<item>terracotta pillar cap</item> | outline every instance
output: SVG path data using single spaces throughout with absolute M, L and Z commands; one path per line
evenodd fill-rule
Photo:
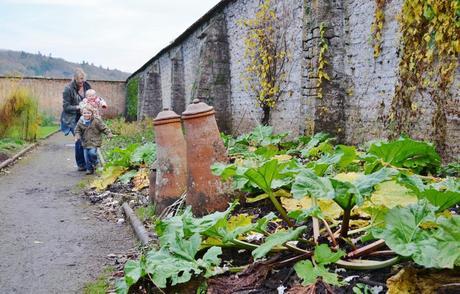
M 156 125 L 168 123 L 173 122 L 180 121 L 180 116 L 176 113 L 168 108 L 164 108 L 163 111 L 160 112 L 154 120 L 154 125 Z
M 182 116 L 193 116 L 199 114 L 210 112 L 214 110 L 214 108 L 213 107 L 206 104 L 207 103 L 202 102 L 198 99 L 194 99 L 192 102 L 182 114 Z

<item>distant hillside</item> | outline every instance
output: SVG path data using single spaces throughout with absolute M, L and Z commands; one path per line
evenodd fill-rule
M 63 59 L 39 54 L 33 54 L 20 51 L 4 50 L 0 48 L 0 76 L 35 76 L 59 78 L 72 78 L 75 67 L 80 67 L 86 72 L 88 80 L 125 80 L 130 74 L 114 69 L 105 68 L 84 62 L 80 64 L 69 62 Z

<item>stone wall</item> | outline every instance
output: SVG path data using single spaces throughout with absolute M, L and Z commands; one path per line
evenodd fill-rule
M 0 77 L 0 104 L 6 100 L 11 91 L 17 87 L 22 87 L 28 89 L 31 93 L 38 101 L 40 111 L 49 115 L 53 115 L 58 120 L 62 111 L 62 94 L 65 87 L 72 80 L 68 79 L 38 78 L 27 78 L 29 77 L 20 78 Z M 126 97 L 125 90 L 125 81 L 92 81 L 88 81 L 98 94 L 106 100 L 108 104 L 108 108 L 104 112 L 104 117 L 112 117 L 124 114 Z
M 384 9 L 385 19 L 382 35 L 382 53 L 375 59 L 373 53 L 371 26 L 374 20 L 375 0 L 272 0 L 272 4 L 287 23 L 286 30 L 290 59 L 286 67 L 288 72 L 280 101 L 272 112 L 270 123 L 278 131 L 289 131 L 294 135 L 326 131 L 335 135 L 344 143 L 359 144 L 372 139 L 389 137 L 388 118 L 392 99 L 399 80 L 400 37 L 397 16 L 401 10 L 404 0 L 386 1 Z M 244 39 L 247 33 L 239 20 L 253 18 L 261 0 L 223 0 L 200 19 L 170 45 L 161 51 L 129 78 L 139 76 L 144 82 L 144 91 L 139 90 L 140 102 L 138 117 L 155 116 L 164 107 L 170 107 L 179 114 L 195 98 L 200 98 L 215 107 L 220 129 L 235 134 L 248 131 L 259 123 L 263 112 L 255 105 L 254 95 L 245 89 L 241 76 L 245 72 Z M 460 113 L 460 75 L 458 69 L 447 106 L 447 150 L 446 159 L 454 159 L 460 155 Z M 419 139 L 431 140 L 434 131 L 431 122 L 434 105 L 426 93 L 414 99 L 419 111 L 413 120 L 410 136 Z M 317 87 L 318 73 L 317 68 L 321 42 L 320 26 L 325 28 L 324 37 L 329 47 L 324 57 L 327 62 L 325 71 L 331 79 L 323 82 L 321 88 Z M 153 68 L 157 68 L 159 78 L 148 80 Z M 323 92 L 323 98 L 318 98 L 318 91 Z

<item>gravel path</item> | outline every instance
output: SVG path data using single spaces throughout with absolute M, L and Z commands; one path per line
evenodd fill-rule
M 77 184 L 85 177 L 83 173 L 76 171 L 73 154 L 73 138 L 58 133 L 48 139 L 9 169 L 9 173 L 0 175 L 0 293 L 82 293 L 84 284 L 96 278 L 108 262 L 107 255 L 111 253 L 120 253 L 135 246 L 134 237 L 128 225 L 121 226 L 96 219 L 92 213 L 93 208 L 78 194 Z

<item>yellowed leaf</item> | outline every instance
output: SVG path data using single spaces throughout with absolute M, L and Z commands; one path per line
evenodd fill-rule
M 417 202 L 417 197 L 407 188 L 399 184 L 395 181 L 389 181 L 378 184 L 375 188 L 375 192 L 371 196 L 370 200 L 365 202 L 364 207 L 376 205 L 379 206 L 383 206 L 391 209 L 392 208 L 398 205 L 401 206 L 406 206 Z
M 133 177 L 133 181 L 132 179 L 134 186 L 133 191 L 139 191 L 143 189 L 144 188 L 149 186 L 149 171 L 147 168 L 143 168 L 138 171 L 138 173 Z
M 341 181 L 353 182 L 354 181 L 362 175 L 364 175 L 361 173 L 353 172 L 350 172 L 346 173 L 340 173 L 335 176 L 334 175 L 334 179 Z
M 365 219 L 353 219 L 355 220 L 350 220 L 350 228 L 355 229 L 356 229 L 368 226 L 370 223 L 370 221 Z
M 323 214 L 327 219 L 331 220 L 340 217 L 342 210 L 333 200 L 323 199 L 318 199 L 318 205 Z M 305 197 L 301 199 L 287 198 L 282 198 L 280 199 L 284 208 L 289 212 L 302 209 L 308 209 L 312 207 L 312 203 L 311 198 Z
M 281 155 L 276 155 L 272 157 L 275 159 L 276 159 L 281 162 L 288 161 L 293 158 L 291 157 L 293 156 L 286 154 L 279 154 Z
M 247 197 L 246 200 L 247 203 L 253 203 L 269 198 L 268 194 L 264 193 L 262 194 L 260 194 L 254 197 Z M 288 191 L 284 189 L 280 189 L 275 191 L 274 190 L 273 195 L 276 197 L 288 197 L 288 198 L 292 197 L 292 196 L 289 191 Z
M 388 294 L 413 293 L 424 294 L 439 293 L 442 285 L 457 283 L 460 279 L 460 272 L 453 270 L 432 270 L 408 268 L 403 268 L 401 271 L 387 280 Z
M 98 191 L 106 189 L 107 187 L 115 182 L 119 176 L 123 174 L 126 170 L 126 168 L 125 167 L 115 166 L 111 166 L 104 170 L 100 177 L 93 181 L 90 186 L 97 189 Z

